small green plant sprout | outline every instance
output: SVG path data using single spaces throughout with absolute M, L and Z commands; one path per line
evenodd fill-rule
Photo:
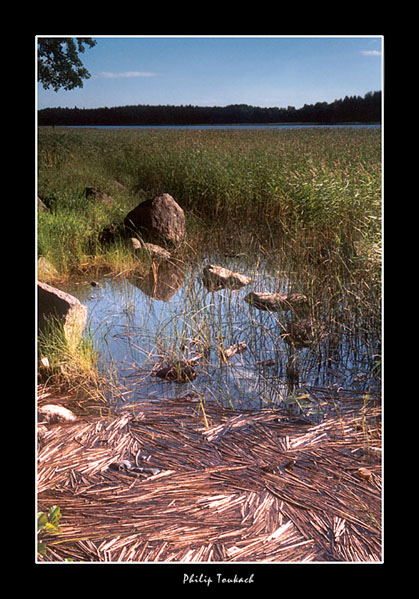
M 46 544 L 42 542 L 40 538 L 40 534 L 44 533 L 52 533 L 57 534 L 61 533 L 61 529 L 59 525 L 59 521 L 62 515 L 58 506 L 55 505 L 49 508 L 48 513 L 42 512 L 37 512 L 37 527 L 38 539 L 37 548 L 38 554 L 42 554 L 46 552 Z

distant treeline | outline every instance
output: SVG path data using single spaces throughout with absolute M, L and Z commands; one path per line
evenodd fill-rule
M 164 105 L 142 105 L 96 108 L 48 108 L 38 111 L 38 122 L 39 126 L 52 125 L 94 126 L 103 125 L 133 126 L 138 125 L 198 125 L 260 123 L 282 123 L 286 122 L 317 123 L 372 122 L 376 123 L 381 122 L 381 91 L 367 92 L 364 97 L 352 96 L 329 103 L 319 102 L 297 109 L 291 105 L 286 108 L 271 107 L 267 108 L 250 106 L 245 104 L 238 104 L 221 107 L 180 106 Z

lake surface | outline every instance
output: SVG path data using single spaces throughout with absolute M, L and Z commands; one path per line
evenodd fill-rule
M 370 128 L 377 129 L 381 128 L 381 124 L 296 124 L 291 123 L 287 124 L 236 124 L 214 125 L 141 125 L 137 126 L 117 125 L 104 125 L 66 126 L 62 126 L 69 128 L 86 128 L 105 129 L 109 130 L 116 129 L 178 129 L 205 130 L 209 129 L 213 130 L 246 129 L 254 130 L 265 129 L 292 129 L 317 128 Z
M 290 321 L 295 320 L 295 315 L 284 312 L 268 312 L 257 309 L 244 301 L 244 296 L 253 291 L 294 291 L 293 282 L 259 260 L 257 264 L 245 263 L 238 257 L 229 259 L 213 255 L 204 257 L 195 264 L 187 265 L 173 260 L 154 267 L 145 278 L 104 276 L 95 287 L 88 282 L 74 284 L 68 290 L 88 308 L 88 333 L 93 334 L 99 354 L 100 368 L 106 371 L 112 370 L 124 390 L 124 400 L 137 403 L 145 399 L 182 397 L 188 394 L 238 409 L 257 408 L 288 404 L 305 412 L 320 414 L 323 395 L 334 396 L 339 401 L 355 394 L 379 394 L 380 382 L 373 377 L 372 358 L 374 341 L 354 339 L 343 332 L 329 336 L 312 346 L 297 348 L 284 341 L 283 334 Z M 203 283 L 202 272 L 208 261 L 252 277 L 252 282 L 238 291 L 227 290 L 209 291 Z M 182 383 L 163 380 L 155 376 L 156 369 L 175 358 L 193 360 L 196 379 Z M 246 343 L 246 350 L 224 362 L 220 351 L 239 343 Z

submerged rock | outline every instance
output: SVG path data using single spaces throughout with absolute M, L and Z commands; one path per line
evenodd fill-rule
M 151 200 L 147 200 L 141 203 L 128 213 L 124 221 L 125 227 L 130 231 L 141 234 L 144 239 L 150 242 L 164 245 L 178 246 L 183 240 L 185 236 L 185 218 L 183 209 L 177 203 L 170 194 L 164 193 Z
M 222 360 L 225 362 L 232 358 L 234 355 L 244 353 L 247 349 L 247 344 L 244 342 L 239 342 L 235 344 L 234 344 L 227 348 L 224 348 L 220 347 L 220 352 Z
M 154 376 L 173 382 L 184 383 L 194 380 L 197 376 L 197 374 L 193 367 L 185 360 L 181 360 L 173 363 L 167 366 L 161 367 L 154 371 Z
M 314 319 L 309 318 L 307 319 L 302 319 L 291 323 L 286 333 L 282 335 L 282 339 L 286 342 L 297 347 L 309 347 L 324 338 L 326 334 L 325 325 Z
M 252 279 L 242 274 L 234 272 L 226 268 L 217 265 L 209 264 L 203 269 L 203 282 L 206 288 L 210 291 L 217 291 L 226 288 L 233 290 L 238 290 L 250 283 Z
M 278 292 L 274 293 L 266 292 L 252 292 L 244 297 L 244 300 L 256 308 L 261 310 L 274 311 L 304 309 L 308 307 L 308 299 L 305 295 L 297 293 L 282 293 Z

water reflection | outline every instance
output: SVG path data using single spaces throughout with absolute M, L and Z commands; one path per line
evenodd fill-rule
M 208 259 L 188 267 L 174 261 L 155 264 L 146 277 L 132 276 L 128 279 L 104 277 L 94 289 L 89 284 L 79 285 L 70 290 L 88 309 L 88 330 L 94 335 L 103 369 L 113 367 L 121 384 L 127 388 L 126 398 L 136 402 L 146 398 L 167 398 L 183 396 L 187 393 L 236 408 L 264 407 L 281 404 L 293 406 L 298 410 L 319 413 L 324 391 L 336 395 L 336 402 L 347 393 L 379 393 L 380 384 L 373 376 L 371 365 L 371 346 L 339 323 L 339 304 L 333 312 L 329 302 L 327 315 L 317 312 L 325 321 L 321 334 L 308 345 L 289 342 L 288 333 L 297 316 L 290 311 L 274 312 L 259 310 L 243 300 L 247 293 L 259 291 L 288 291 L 296 284 L 258 262 L 258 269 L 253 271 L 250 264 L 231 264 L 225 266 L 249 273 L 253 281 L 241 290 L 222 289 L 215 292 L 206 289 L 202 281 L 202 271 Z M 154 376 L 158 365 L 166 365 L 177 361 L 193 361 L 196 378 L 182 382 L 171 382 Z M 222 349 L 246 343 L 246 351 L 237 353 L 227 360 L 222 358 Z M 328 335 L 322 334 L 325 325 Z
M 154 299 L 169 302 L 173 296 L 181 287 L 185 279 L 185 265 L 179 262 L 177 263 L 171 260 L 158 263 L 153 262 L 149 272 L 145 277 L 140 277 L 134 273 L 128 279 L 131 284 L 139 288 L 145 294 Z

